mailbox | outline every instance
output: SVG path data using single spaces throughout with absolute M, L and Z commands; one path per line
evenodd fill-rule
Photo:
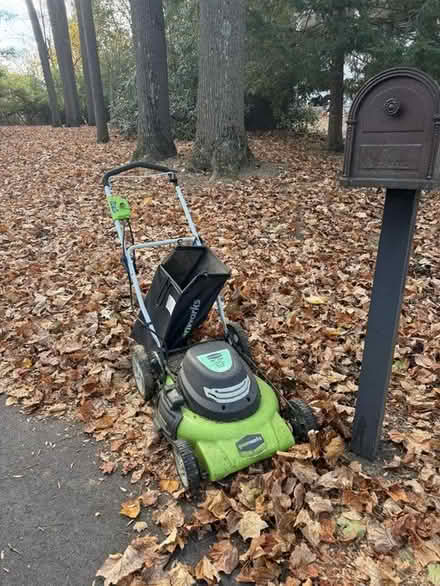
M 393 68 L 375 76 L 362 87 L 353 102 L 347 123 L 346 145 L 342 183 L 345 187 L 355 186 L 378 186 L 392 189 L 429 190 L 440 186 L 440 152 L 439 148 L 440 128 L 440 87 L 431 77 L 414 68 Z

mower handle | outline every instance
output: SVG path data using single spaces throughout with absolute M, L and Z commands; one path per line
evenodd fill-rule
M 152 170 L 159 171 L 165 173 L 171 173 L 175 174 L 176 170 L 171 169 L 167 167 L 141 161 L 136 161 L 117 167 L 106 172 L 103 177 L 103 183 L 105 186 L 109 185 L 109 179 L 110 177 L 135 168 L 144 168 Z

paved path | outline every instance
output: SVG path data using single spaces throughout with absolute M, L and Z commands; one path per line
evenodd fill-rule
M 96 572 L 109 553 L 123 551 L 130 540 L 132 532 L 127 526 L 127 519 L 118 514 L 121 501 L 128 497 L 129 492 L 138 490 L 118 474 L 102 479 L 96 461 L 98 445 L 81 432 L 81 426 L 55 419 L 39 420 L 34 417 L 26 418 L 15 409 L 5 407 L 4 398 L 0 399 L 0 586 L 86 586 L 92 584 Z M 127 488 L 127 493 L 122 492 L 120 487 Z

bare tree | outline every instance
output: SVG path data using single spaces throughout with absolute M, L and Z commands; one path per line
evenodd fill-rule
M 246 6 L 245 0 L 210 0 L 200 2 L 200 38 L 199 61 L 199 81 L 197 101 L 197 119 L 196 138 L 193 149 L 193 165 L 197 168 L 213 171 L 213 175 L 226 176 L 236 176 L 240 168 L 248 163 L 250 157 L 244 123 L 244 55 Z
M 75 6 L 77 15 L 78 25 L 80 44 L 80 48 L 84 81 L 86 87 L 87 101 L 87 121 L 88 125 L 96 125 L 95 117 L 94 106 L 91 82 L 90 81 L 89 68 L 86 44 L 83 25 L 81 17 L 81 6 L 79 0 L 75 0 Z
M 48 99 L 51 116 L 51 122 L 53 126 L 60 126 L 60 118 L 58 110 L 56 93 L 53 79 L 50 67 L 47 47 L 42 32 L 39 20 L 34 6 L 32 0 L 26 0 L 26 3 L 33 30 L 34 36 L 37 44 L 40 60 L 48 95 Z
M 81 122 L 80 108 L 78 95 L 74 72 L 69 32 L 65 5 L 63 0 L 47 0 L 47 4 L 54 40 L 59 69 L 63 85 L 64 102 L 67 126 L 79 126 Z
M 83 29 L 86 49 L 89 73 L 89 81 L 91 86 L 93 99 L 98 143 L 104 143 L 109 141 L 109 137 L 106 118 L 106 112 L 101 75 L 98 53 L 97 49 L 95 25 L 94 24 L 91 0 L 79 0 L 81 21 Z
M 138 123 L 137 146 L 134 155 L 134 159 L 148 158 L 154 160 L 158 160 L 176 155 L 176 149 L 171 134 L 168 87 L 167 55 L 162 0 L 131 0 L 133 20 L 134 37 L 136 46 L 136 79 L 138 110 Z

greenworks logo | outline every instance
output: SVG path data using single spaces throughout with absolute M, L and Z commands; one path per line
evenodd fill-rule
M 190 308 L 190 317 L 188 322 L 185 328 L 183 334 L 185 338 L 191 331 L 194 323 L 200 310 L 201 302 L 198 298 L 193 303 Z
M 232 358 L 230 354 L 229 350 L 225 349 L 217 352 L 213 352 L 206 354 L 197 356 L 198 359 L 205 367 L 214 372 L 221 373 L 225 372 L 231 368 L 232 364 Z
M 245 436 L 239 440 L 236 444 L 237 449 L 241 452 L 253 451 L 259 447 L 264 444 L 264 437 L 260 434 L 254 434 Z

